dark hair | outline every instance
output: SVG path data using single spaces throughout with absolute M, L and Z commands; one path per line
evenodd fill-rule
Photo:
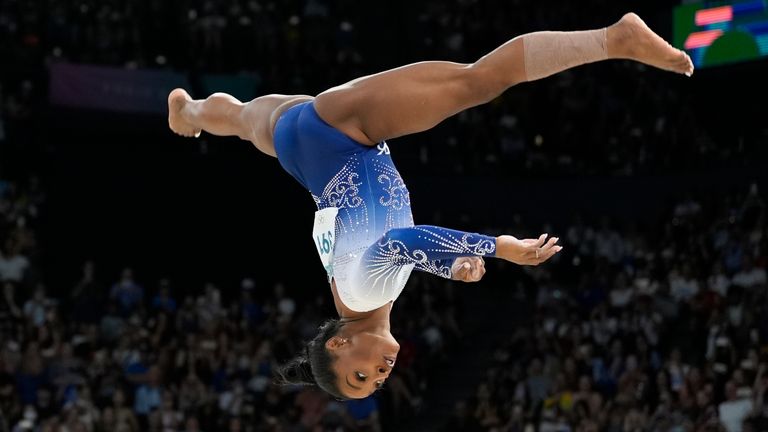
M 320 326 L 318 333 L 313 339 L 306 344 L 304 353 L 295 357 L 282 366 L 278 368 L 276 383 L 280 385 L 289 385 L 293 384 L 304 385 L 315 385 L 339 400 L 348 400 L 349 398 L 343 395 L 336 384 L 337 376 L 332 367 L 336 358 L 326 349 L 325 344 L 329 339 L 337 334 L 343 324 L 337 319 L 329 319 Z

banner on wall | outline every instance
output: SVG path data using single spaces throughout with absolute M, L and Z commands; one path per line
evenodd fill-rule
M 122 68 L 62 63 L 54 63 L 50 70 L 50 93 L 51 103 L 56 105 L 92 109 L 140 113 L 167 113 L 167 95 L 174 87 L 189 87 L 189 81 L 185 75 L 168 71 L 136 70 Z
M 134 113 L 154 113 L 166 115 L 167 111 L 167 95 L 173 89 L 179 86 L 190 90 L 190 82 L 186 74 L 162 70 L 135 69 L 64 63 L 56 63 L 50 66 L 50 98 L 52 104 L 60 106 Z M 256 97 L 260 80 L 257 74 L 240 75 L 206 74 L 200 77 L 201 94 L 192 94 L 199 98 L 215 92 L 226 92 L 245 102 Z

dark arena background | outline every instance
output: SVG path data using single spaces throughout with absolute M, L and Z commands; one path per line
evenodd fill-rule
M 704 3 L 661 1 L 394 0 L 377 2 L 342 0 L 0 0 L 0 432 L 287 431 L 768 431 L 767 318 L 768 69 L 765 1 Z M 166 96 L 173 87 L 185 87 L 196 99 L 221 90 L 245 100 L 272 93 L 313 95 L 350 79 L 420 60 L 471 62 L 515 35 L 538 30 L 574 30 L 608 26 L 630 10 L 638 13 L 657 33 L 690 53 L 698 68 L 691 78 L 620 60 L 587 65 L 539 81 L 514 87 L 490 103 L 453 117 L 431 131 L 389 141 L 393 157 L 410 189 L 415 222 L 525 238 L 545 232 L 559 236 L 564 251 L 540 267 L 522 267 L 489 258 L 486 278 L 472 285 L 415 273 L 392 311 L 392 332 L 402 344 L 398 364 L 382 391 L 364 400 L 341 402 L 313 387 L 275 386 L 275 367 L 299 351 L 324 319 L 336 315 L 324 271 L 310 238 L 314 204 L 310 195 L 273 160 L 237 138 L 180 138 L 168 129 Z

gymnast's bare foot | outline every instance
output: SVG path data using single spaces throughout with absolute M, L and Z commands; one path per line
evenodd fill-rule
M 179 135 L 187 137 L 200 137 L 201 129 L 195 127 L 183 118 L 183 111 L 188 103 L 192 102 L 192 98 L 184 89 L 178 88 L 172 91 L 168 97 L 168 106 L 169 112 L 168 123 L 172 131 Z
M 690 58 L 685 52 L 675 48 L 651 30 L 640 17 L 633 13 L 627 13 L 618 22 L 607 28 L 607 48 L 609 57 L 632 59 L 658 68 L 675 72 L 689 76 L 693 73 L 694 67 Z

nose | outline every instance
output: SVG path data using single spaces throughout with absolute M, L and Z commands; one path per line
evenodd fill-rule
M 378 366 L 377 372 L 378 370 L 379 374 L 388 376 L 391 369 L 389 366 Z

